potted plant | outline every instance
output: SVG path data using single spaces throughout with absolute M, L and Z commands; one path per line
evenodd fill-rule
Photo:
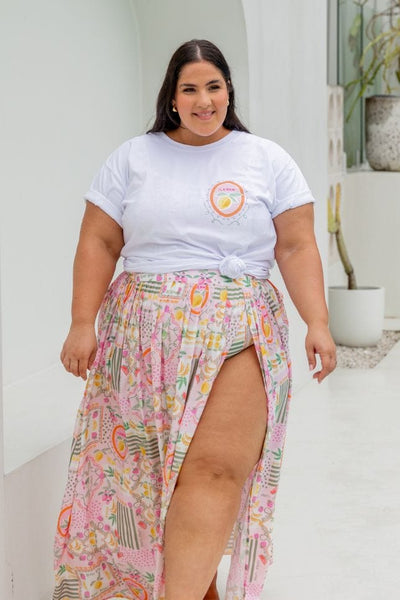
M 388 7 L 373 14 L 366 26 L 366 36 L 369 41 L 362 53 L 359 63 L 360 76 L 349 83 L 345 86 L 346 93 L 351 94 L 358 90 L 350 107 L 346 121 L 350 119 L 354 109 L 360 99 L 366 96 L 365 109 L 366 149 L 367 158 L 371 167 L 376 170 L 400 171 L 400 95 L 392 93 L 400 90 L 400 0 L 388 0 Z M 384 93 L 366 97 L 371 87 L 377 82 L 382 82 Z M 365 5 L 369 0 L 363 0 L 360 5 Z
M 340 215 L 341 193 L 341 185 L 337 183 L 335 193 L 335 210 L 332 209 L 330 198 L 328 201 L 328 231 L 336 236 L 337 248 L 341 261 L 348 279 L 348 286 L 330 286 L 328 296 L 330 319 L 330 329 L 334 340 L 337 344 L 356 347 L 372 346 L 377 344 L 382 335 L 384 315 L 384 287 L 358 287 L 353 267 L 350 261 L 344 240 Z

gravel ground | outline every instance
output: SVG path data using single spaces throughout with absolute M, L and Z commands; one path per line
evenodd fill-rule
M 378 364 L 391 349 L 400 338 L 400 331 L 392 331 L 384 330 L 381 338 L 376 346 L 366 347 L 359 347 L 337 346 L 337 366 L 344 368 L 373 368 Z

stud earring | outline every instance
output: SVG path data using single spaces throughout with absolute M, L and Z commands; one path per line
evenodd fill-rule
M 176 113 L 178 112 L 174 105 L 172 107 L 172 111 Z
M 228 99 L 227 104 L 228 107 L 230 103 Z

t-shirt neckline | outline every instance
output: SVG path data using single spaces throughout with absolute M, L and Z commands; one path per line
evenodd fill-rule
M 223 145 L 234 138 L 236 134 L 241 133 L 236 130 L 232 130 L 226 135 L 217 141 L 206 144 L 200 145 L 192 145 L 186 144 L 176 141 L 171 138 L 164 132 L 160 132 L 160 138 L 176 148 L 181 148 L 179 149 L 195 152 L 199 152 L 208 150 Z

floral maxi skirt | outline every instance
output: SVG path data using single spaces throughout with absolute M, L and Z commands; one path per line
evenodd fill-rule
M 253 342 L 259 359 L 268 406 L 268 423 L 262 452 L 242 491 L 241 507 L 227 550 L 231 558 L 226 594 L 226 600 L 259 600 L 268 567 L 272 560 L 271 528 L 284 444 L 290 393 L 290 362 L 288 352 L 288 324 L 280 293 L 269 281 L 247 276 L 231 279 L 211 270 L 190 270 L 159 275 L 123 273 L 114 280 L 105 296 L 99 315 L 98 350 L 78 412 L 73 437 L 67 484 L 57 525 L 55 544 L 55 564 L 56 578 L 53 600 L 109 600 L 114 597 L 135 600 L 161 600 L 164 594 L 163 557 L 163 536 L 166 514 L 181 467 L 215 379 L 225 360 Z

